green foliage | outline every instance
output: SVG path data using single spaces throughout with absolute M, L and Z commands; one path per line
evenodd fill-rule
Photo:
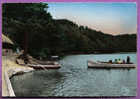
M 108 34 L 104 34 L 103 32 L 94 30 L 84 26 L 79 26 L 75 23 L 66 19 L 57 20 L 53 19 L 51 15 L 47 11 L 48 5 L 45 3 L 20 3 L 16 3 L 8 4 L 10 3 L 6 4 L 3 4 L 3 33 L 7 33 L 7 35 L 13 39 L 17 46 L 23 49 L 25 48 L 25 44 L 27 41 L 28 48 L 27 46 L 28 52 L 28 53 L 37 58 L 41 57 L 45 59 L 51 55 L 63 55 L 71 53 L 98 53 L 104 53 L 121 52 L 125 52 L 136 51 L 136 36 L 135 34 L 129 35 L 128 34 L 124 35 L 113 36 Z

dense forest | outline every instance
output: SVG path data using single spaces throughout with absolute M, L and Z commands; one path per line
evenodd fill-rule
M 48 7 L 49 6 L 45 3 L 14 3 L 6 3 L 8 4 L 3 4 L 3 14 L 2 12 L 3 17 L 2 18 L 3 24 L 2 28 L 3 28 L 2 32 L 13 40 L 15 44 L 15 48 L 17 47 L 24 50 L 26 54 L 28 53 L 33 56 L 37 58 L 40 57 L 44 58 L 44 59 L 51 55 L 61 55 L 81 53 L 85 54 L 90 53 L 104 53 L 125 52 L 135 52 L 136 50 L 136 34 L 126 34 L 113 36 L 113 35 L 106 34 L 100 31 L 97 31 L 86 26 L 80 26 L 73 22 L 69 20 L 65 19 L 59 19 L 57 20 L 52 18 L 51 14 L 47 11 Z

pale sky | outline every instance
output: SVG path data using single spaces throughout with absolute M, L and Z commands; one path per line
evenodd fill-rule
M 48 10 L 51 14 L 54 19 L 67 19 L 72 21 L 78 24 L 79 25 L 83 25 L 96 30 L 115 35 L 117 34 L 132 33 L 137 33 L 137 14 L 136 3 L 97 3 L 93 2 L 83 3 L 82 2 L 70 3 L 59 2 L 55 3 L 51 2 L 49 3 L 48 4 L 49 8 Z

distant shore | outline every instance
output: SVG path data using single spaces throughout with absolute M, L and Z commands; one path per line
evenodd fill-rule
M 66 53 L 61 56 L 63 57 L 69 55 L 82 55 L 80 54 L 84 55 L 85 53 L 85 55 L 92 54 L 96 54 L 94 55 L 99 54 L 120 54 L 133 53 L 138 53 L 136 52 L 112 52 L 104 53 L 100 52 L 96 53 L 95 52 L 93 53 L 89 52 L 91 53 L 87 52 L 88 53 L 82 52 L 73 52 L 71 53 Z

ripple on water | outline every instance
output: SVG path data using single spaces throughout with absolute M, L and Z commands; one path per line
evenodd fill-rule
M 106 55 L 108 54 L 100 55 L 73 55 L 65 57 L 64 59 L 59 62 L 63 65 L 62 66 L 59 70 L 57 70 L 35 71 L 31 73 L 23 74 L 25 75 L 16 76 L 11 79 L 15 92 L 17 96 L 71 96 L 121 96 L 135 96 L 136 94 L 136 88 L 137 88 L 136 84 L 137 80 L 136 73 L 136 69 L 129 69 L 131 70 L 123 69 L 112 69 L 108 70 L 104 69 L 87 69 L 87 60 L 98 60 L 107 60 L 111 58 L 113 59 L 116 58 L 122 57 L 124 58 L 129 55 L 134 63 L 136 63 L 136 56 L 135 52 L 134 54 L 130 53 L 132 54 L 112 54 Z

